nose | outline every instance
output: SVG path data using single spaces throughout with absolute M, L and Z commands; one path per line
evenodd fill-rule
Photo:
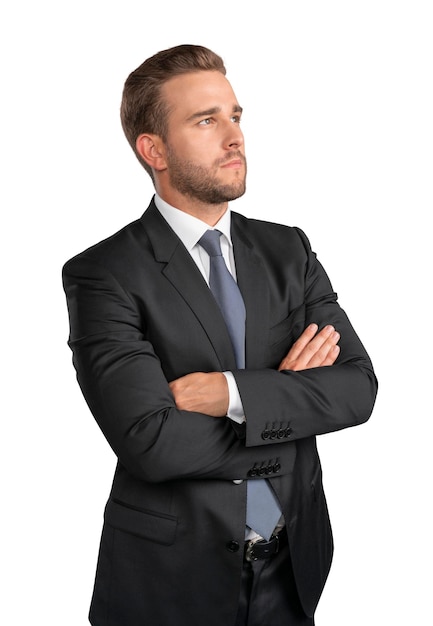
M 224 139 L 224 147 L 228 149 L 233 149 L 238 148 L 243 145 L 244 141 L 243 133 L 238 122 L 234 122 L 230 120 L 227 123 L 227 128 Z

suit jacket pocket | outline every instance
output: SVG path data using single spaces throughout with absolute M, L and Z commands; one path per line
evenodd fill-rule
M 175 539 L 177 526 L 177 518 L 172 516 L 156 513 L 157 512 L 139 510 L 109 499 L 106 506 L 104 519 L 106 523 L 115 528 L 164 545 L 172 545 Z

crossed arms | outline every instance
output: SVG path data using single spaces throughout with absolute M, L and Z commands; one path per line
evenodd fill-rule
M 179 319 L 182 312 L 187 323 L 195 324 L 187 307 L 183 308 L 183 300 L 161 312 L 160 299 L 144 301 L 135 291 L 135 275 L 131 281 L 129 265 L 122 265 L 109 257 L 102 264 L 96 250 L 74 258 L 64 267 L 64 282 L 71 322 L 70 346 L 73 352 L 77 378 L 90 409 L 120 462 L 130 473 L 143 480 L 154 482 L 185 478 L 246 478 L 248 469 L 256 460 L 257 446 L 265 447 L 267 457 L 281 459 L 281 474 L 285 472 L 284 456 L 295 440 L 341 429 L 361 423 L 369 418 L 374 404 L 377 382 L 368 356 L 336 299 L 322 270 L 316 266 L 311 273 L 305 322 L 307 326 L 294 343 L 287 340 L 287 352 L 277 367 L 233 371 L 247 421 L 244 439 L 240 439 L 230 420 L 213 418 L 227 415 L 228 391 L 225 375 L 215 370 L 217 362 L 204 343 L 190 344 L 191 333 L 178 336 Z M 292 433 L 290 440 L 266 441 L 261 435 L 268 421 L 286 424 L 291 423 Z M 213 363 L 205 373 L 197 372 L 176 378 L 176 362 L 182 357 L 184 371 L 192 371 L 185 363 L 193 362 L 197 355 L 197 362 Z M 141 310 L 153 306 L 155 310 L 151 320 L 158 345 L 148 340 L 143 331 Z M 157 273 L 153 274 L 146 265 L 151 288 L 158 286 L 159 297 L 174 294 Z M 291 330 L 284 319 L 284 329 Z
M 226 377 L 221 372 L 202 373 L 204 372 L 195 372 L 172 381 L 169 385 L 173 394 L 177 408 L 181 410 L 200 412 L 215 417 L 222 417 L 227 414 L 229 399 Z M 313 368 L 333 365 L 339 354 L 340 350 L 338 344 L 341 335 L 331 325 L 327 325 L 319 333 L 317 324 L 310 324 L 292 346 L 287 354 L 278 367 L 278 371 L 288 370 L 293 371 L 300 371 Z

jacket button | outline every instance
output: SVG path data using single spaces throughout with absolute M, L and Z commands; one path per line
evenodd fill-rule
M 280 471 L 281 467 L 280 462 L 279 464 L 278 462 L 274 464 L 273 469 L 274 473 L 278 473 Z
M 278 430 L 272 429 L 270 434 L 270 438 L 273 439 L 277 438 L 277 431 Z
M 285 435 L 285 429 L 280 428 L 278 431 L 277 436 L 280 439 L 284 437 Z
M 265 440 L 269 438 L 270 436 L 270 431 L 267 429 L 263 431 L 261 435 L 262 439 Z
M 226 545 L 227 550 L 232 553 L 234 553 L 238 551 L 240 547 L 239 543 L 237 541 L 233 540 L 231 541 L 229 541 Z
M 257 470 L 256 468 L 253 468 L 249 470 L 247 474 L 250 477 L 254 477 L 256 476 L 258 471 Z
M 285 437 L 290 437 L 290 436 L 292 433 L 292 428 L 288 427 L 287 427 L 285 431 Z

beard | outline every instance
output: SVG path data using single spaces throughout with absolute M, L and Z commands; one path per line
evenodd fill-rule
M 184 161 L 178 158 L 175 152 L 169 148 L 166 157 L 171 185 L 180 193 L 191 198 L 207 204 L 220 204 L 234 200 L 244 194 L 246 189 L 246 160 L 244 155 L 237 151 L 233 151 L 229 153 L 222 159 L 215 161 L 213 168 L 208 168 L 197 164 L 191 161 Z M 219 166 L 235 158 L 242 159 L 245 169 L 245 173 L 239 172 L 239 179 L 229 184 L 225 184 L 220 181 L 216 174 L 212 174 L 212 169 L 217 173 Z

